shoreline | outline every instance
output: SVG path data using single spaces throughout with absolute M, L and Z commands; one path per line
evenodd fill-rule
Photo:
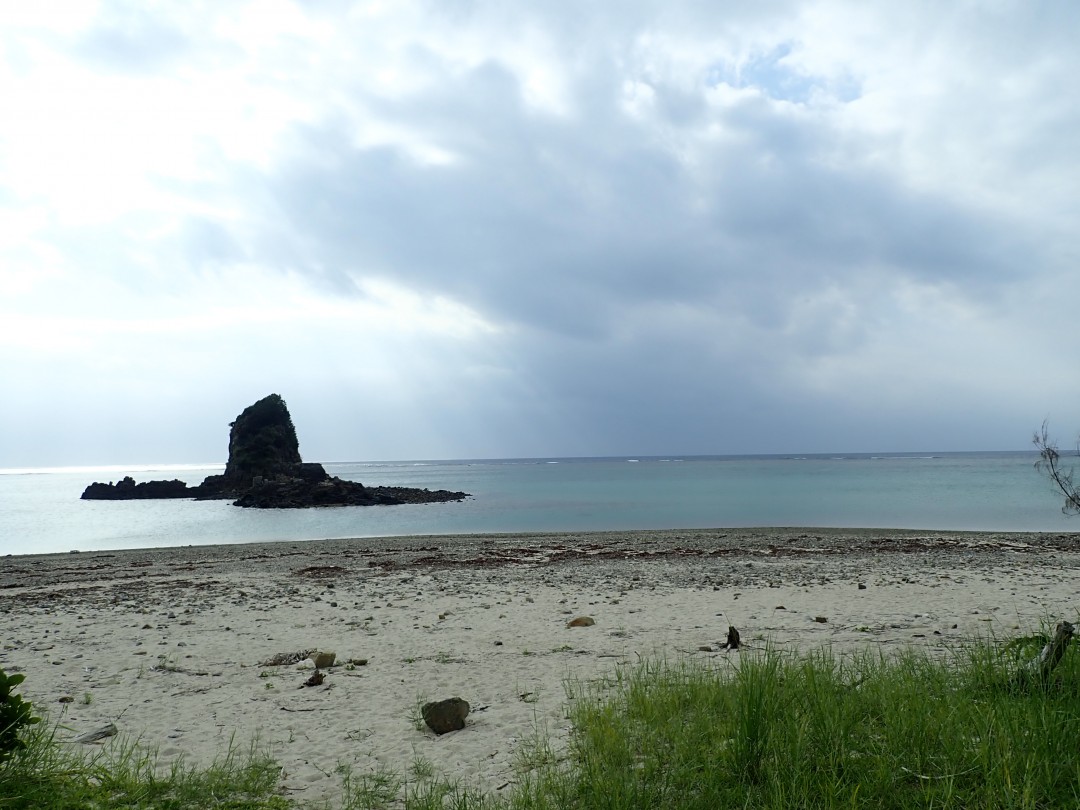
M 873 550 L 913 550 L 903 544 L 909 540 L 924 550 L 959 548 L 968 545 L 983 547 L 1019 545 L 1026 551 L 1080 549 L 1080 523 L 1077 531 L 956 530 L 824 527 L 739 527 L 472 533 L 371 536 L 253 541 L 167 546 L 127 547 L 35 553 L 11 553 L 0 556 L 0 574 L 21 569 L 31 562 L 48 566 L 66 559 L 75 569 L 88 558 L 142 560 L 171 557 L 196 563 L 226 563 L 232 559 L 250 560 L 289 556 L 300 553 L 334 554 L 373 556 L 380 553 L 406 555 L 428 552 L 437 556 L 428 558 L 418 556 L 417 563 L 438 565 L 441 558 L 447 564 L 473 559 L 463 555 L 472 550 L 500 552 L 505 546 L 559 546 L 579 539 L 605 543 L 633 554 L 644 542 L 662 552 L 680 548 L 692 554 L 720 550 L 725 553 L 764 551 L 771 545 L 805 539 L 812 541 L 804 549 L 832 553 L 858 553 Z
M 518 754 L 542 732 L 558 752 L 567 744 L 564 678 L 593 679 L 649 656 L 690 657 L 727 665 L 744 653 L 721 649 L 729 624 L 737 627 L 751 652 L 767 643 L 780 649 L 926 646 L 934 651 L 973 638 L 1031 633 L 1055 618 L 1077 619 L 1080 534 L 797 528 L 427 536 L 279 542 L 0 557 L 0 668 L 27 675 L 20 692 L 62 724 L 62 739 L 114 722 L 122 735 L 158 750 L 164 766 L 178 757 L 200 765 L 256 738 L 283 765 L 283 788 L 301 800 L 334 799 L 341 784 L 335 768 L 347 764 L 357 776 L 387 767 L 404 773 L 418 756 L 432 762 L 437 772 L 491 792 L 519 779 Z M 474 707 L 465 729 L 439 737 L 414 725 L 417 702 L 462 696 Z M 273 655 L 314 648 L 366 663 L 328 668 L 323 686 L 302 688 L 312 665 L 264 666 Z M 567 628 L 569 618 L 593 617 L 594 627 Z

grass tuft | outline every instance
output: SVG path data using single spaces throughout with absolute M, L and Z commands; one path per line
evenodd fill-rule
M 510 803 L 515 808 L 751 807 L 756 808 L 954 808 L 1075 807 L 1080 793 L 1080 755 L 1075 742 L 1080 723 L 1080 670 L 1074 656 L 1067 656 L 1048 686 L 1018 691 L 1010 675 L 1036 644 L 1004 649 L 988 643 L 968 646 L 942 658 L 914 650 L 888 658 L 866 651 L 843 657 L 824 650 L 802 657 L 770 651 L 744 656 L 734 670 L 692 662 L 645 662 L 623 671 L 606 684 L 606 696 L 578 687 L 571 713 L 574 729 L 567 764 L 529 775 Z
M 283 797 L 276 795 L 279 776 L 279 767 L 254 744 L 246 753 L 231 745 L 225 756 L 204 769 L 188 767 L 180 760 L 162 773 L 155 755 L 132 742 L 122 742 L 110 749 L 89 753 L 58 741 L 56 737 L 57 726 L 47 727 L 43 723 L 25 736 L 26 747 L 14 758 L 0 766 L 0 808 L 7 810 L 72 810 L 88 808 L 116 810 L 284 810 L 293 806 Z

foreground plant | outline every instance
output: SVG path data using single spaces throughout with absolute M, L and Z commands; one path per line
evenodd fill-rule
M 7 810 L 84 810 L 88 808 L 116 810 L 288 810 L 295 805 L 277 793 L 279 768 L 271 759 L 253 747 L 245 753 L 232 746 L 225 756 L 203 769 L 186 767 L 181 761 L 162 771 L 154 754 L 130 742 L 88 754 L 81 748 L 72 748 L 56 739 L 56 727 L 48 728 L 43 724 L 26 735 L 23 748 L 0 767 L 0 808 Z
M 830 808 L 834 807 L 933 808 L 1080 807 L 1080 751 L 1076 746 L 1076 730 L 1080 725 L 1080 673 L 1075 654 L 1065 656 L 1051 678 L 1017 689 L 1016 672 L 1031 657 L 1032 645 L 1003 649 L 982 643 L 941 657 L 914 650 L 889 658 L 869 651 L 842 657 L 825 651 L 799 657 L 768 651 L 719 668 L 691 662 L 650 662 L 622 671 L 606 685 L 572 685 L 574 731 L 564 764 L 528 775 L 510 804 L 519 808 Z
M 911 650 L 887 656 L 873 649 L 842 656 L 826 650 L 802 656 L 768 650 L 721 658 L 718 662 L 650 660 L 617 670 L 606 680 L 568 683 L 572 729 L 568 750 L 558 753 L 541 731 L 520 751 L 517 785 L 502 793 L 484 793 L 439 776 L 430 762 L 417 755 L 409 775 L 386 770 L 357 775 L 342 767 L 342 797 L 335 805 L 293 802 L 277 794 L 278 767 L 254 748 L 245 755 L 232 748 L 226 758 L 203 771 L 176 765 L 162 775 L 152 757 L 130 744 L 84 760 L 38 725 L 25 736 L 26 747 L 0 766 L 0 808 L 55 810 L 85 807 L 150 810 L 376 810 L 629 810 L 633 808 L 890 808 L 1072 808 L 1080 806 L 1080 754 L 1075 741 L 1080 722 L 1080 665 L 1075 651 L 1063 650 L 1053 669 L 1042 669 L 1040 656 L 1060 636 L 1056 630 L 1000 644 L 988 641 L 948 651 Z
M 23 682 L 25 676 L 21 674 L 9 675 L 0 669 L 0 765 L 25 748 L 25 742 L 19 738 L 24 729 L 40 722 L 40 718 L 33 715 L 32 704 L 26 701 L 19 695 L 13 693 L 14 688 Z

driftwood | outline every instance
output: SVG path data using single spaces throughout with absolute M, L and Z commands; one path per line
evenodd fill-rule
M 98 729 L 90 731 L 73 738 L 72 742 L 79 743 L 89 744 L 118 734 L 118 730 L 114 723 L 111 723 Z
M 729 650 L 735 650 L 739 649 L 741 644 L 739 631 L 733 626 L 729 626 L 726 644 L 723 646 Z
M 1016 674 L 1014 681 L 1015 685 L 1021 686 L 1033 683 L 1046 684 L 1054 670 L 1060 662 L 1075 632 L 1074 625 L 1066 621 L 1058 622 L 1053 636 L 1043 647 L 1038 655 L 1022 667 Z

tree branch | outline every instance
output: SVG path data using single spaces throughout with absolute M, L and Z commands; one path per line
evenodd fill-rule
M 1061 455 L 1055 442 L 1048 437 L 1048 424 L 1044 421 L 1040 430 L 1033 435 L 1033 442 L 1040 454 L 1040 458 L 1035 465 L 1036 469 L 1049 477 L 1065 497 L 1065 502 L 1062 508 L 1062 512 L 1067 515 L 1075 515 L 1080 514 L 1080 491 L 1074 482 L 1073 469 L 1065 470 L 1061 465 Z M 1080 455 L 1080 446 L 1078 446 L 1078 455 Z

